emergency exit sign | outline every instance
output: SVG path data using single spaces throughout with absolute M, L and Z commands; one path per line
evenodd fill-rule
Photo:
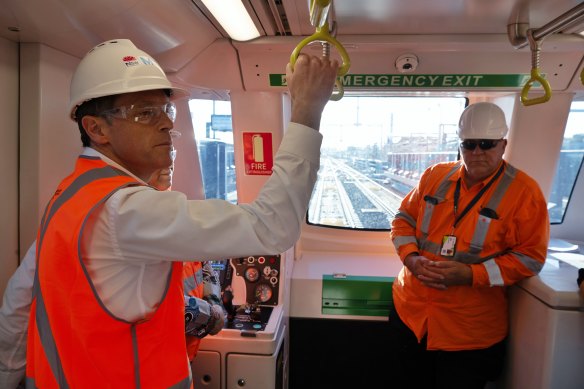
M 271 175 L 273 166 L 272 137 L 272 133 L 266 132 L 243 132 L 243 138 L 244 154 L 245 174 L 250 175 Z
M 376 88 L 389 88 L 393 87 L 398 88 L 472 88 L 515 87 L 520 88 L 531 78 L 530 74 L 347 74 L 339 78 L 343 87 Z M 285 74 L 270 74 L 270 86 L 286 86 Z M 540 86 L 536 82 L 535 87 Z

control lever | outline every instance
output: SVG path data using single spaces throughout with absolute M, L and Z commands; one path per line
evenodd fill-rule
M 250 308 L 250 319 L 253 321 L 261 321 L 261 308 L 259 305 L 255 304 L 253 304 Z
M 222 295 L 222 302 L 225 309 L 227 313 L 227 319 L 230 323 L 234 320 L 235 314 L 235 308 L 233 304 L 233 300 L 234 296 L 233 292 L 230 287 L 227 287 L 224 291 Z

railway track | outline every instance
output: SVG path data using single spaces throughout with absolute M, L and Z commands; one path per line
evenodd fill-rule
M 314 223 L 342 227 L 365 229 L 389 229 L 392 220 L 402 200 L 402 195 L 397 194 L 348 165 L 343 160 L 323 157 L 322 162 L 322 167 L 311 205 L 310 221 Z

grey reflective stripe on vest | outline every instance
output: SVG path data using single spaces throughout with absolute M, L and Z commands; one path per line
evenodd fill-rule
M 183 279 L 183 287 L 186 295 L 187 294 L 189 290 L 190 291 L 194 289 L 203 282 L 203 273 L 202 268 L 196 271 L 194 275 Z
M 420 229 L 424 238 L 426 238 L 428 234 L 429 228 L 433 213 L 434 206 L 443 201 L 444 201 L 446 194 L 452 183 L 449 179 L 454 173 L 458 171 L 460 167 L 460 163 L 456 163 L 444 178 L 435 193 L 431 196 L 427 196 L 427 199 L 425 198 L 426 203 L 424 212 L 424 216 L 422 220 L 422 224 Z
M 395 218 L 401 219 L 405 221 L 411 226 L 414 228 L 416 228 L 416 220 L 410 215 L 402 211 L 398 211 L 395 216 Z
M 514 167 L 507 165 L 503 176 L 486 206 L 486 207 L 495 211 L 498 207 L 509 187 L 511 183 L 514 179 L 517 171 Z M 482 251 L 487 233 L 492 219 L 486 216 L 481 215 L 478 219 L 469 248 L 469 254 L 478 254 Z
M 190 367 L 189 370 L 189 376 L 176 384 L 173 385 L 168 388 L 171 389 L 188 389 L 190 388 L 192 383 L 192 379 L 190 371 Z
M 482 263 L 487 272 L 489 279 L 490 286 L 504 286 L 504 281 L 499 267 L 494 259 L 490 259 Z
M 513 251 L 511 251 L 511 254 L 515 255 L 522 264 L 532 272 L 532 273 L 537 274 L 540 272 L 544 265 L 545 264 L 535 259 L 525 255 L 524 254 Z
M 398 236 L 393 239 L 393 243 L 397 251 L 402 246 L 408 244 L 413 243 L 417 245 L 418 244 L 417 240 L 415 236 Z
M 141 389 L 140 370 L 139 357 L 138 344 L 136 330 L 136 325 L 132 324 L 130 328 L 131 334 L 132 344 L 132 348 L 134 352 L 134 373 L 135 385 L 136 389 Z
M 423 237 L 419 240 L 418 245 L 419 249 L 432 254 L 436 256 L 440 256 L 440 252 L 441 246 L 438 244 L 431 241 L 426 238 L 428 237 Z
M 141 389 L 139 354 L 137 337 L 136 328 L 136 324 L 131 325 L 131 335 L 134 353 L 134 359 L 135 367 L 134 371 L 135 387 L 137 389 Z M 176 384 L 172 385 L 167 388 L 171 389 L 190 389 L 192 381 L 191 370 L 192 369 L 188 368 L 188 376 Z
M 53 335 L 50 326 L 38 277 L 38 266 L 40 265 L 40 255 L 45 233 L 48 225 L 55 213 L 64 203 L 70 199 L 84 186 L 97 179 L 119 176 L 119 172 L 109 167 L 104 167 L 90 170 L 76 178 L 59 196 L 53 203 L 51 207 L 46 209 L 43 218 L 43 223 L 40 228 L 39 238 L 37 252 L 39 256 L 37 259 L 37 269 L 35 276 L 33 290 L 33 298 L 36 298 L 36 303 L 35 318 L 40 340 L 49 365 L 56 381 L 61 389 L 68 389 L 69 385 L 66 379 Z M 29 384 L 27 380 L 27 389 Z M 35 385 L 33 380 L 32 385 Z
M 459 170 L 461 166 L 460 162 L 453 166 L 451 170 L 445 177 L 443 181 L 439 186 L 437 190 L 434 194 L 434 197 L 438 199 L 439 201 L 440 202 L 444 200 L 449 189 L 452 183 L 449 179 L 449 178 Z
M 167 389 L 190 389 L 192 382 L 192 377 L 189 368 L 189 376 L 176 384 L 172 385 Z M 25 388 L 28 389 L 38 389 L 35 384 L 35 380 L 29 377 L 25 377 Z

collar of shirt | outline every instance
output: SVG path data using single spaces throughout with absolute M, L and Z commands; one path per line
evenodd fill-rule
M 461 180 L 463 189 L 468 190 L 465 183 L 463 178 L 464 174 L 464 165 L 460 161 L 460 166 L 457 172 L 456 172 L 449 177 L 448 180 L 455 183 L 459 179 Z M 479 190 L 486 185 L 489 181 L 497 172 L 500 169 L 501 165 L 506 163 L 505 160 L 502 160 L 493 173 L 480 182 L 478 185 L 473 185 L 472 190 Z
M 142 183 L 148 185 L 147 183 L 133 174 L 121 165 L 110 159 L 101 153 L 94 149 L 89 147 L 84 147 L 83 152 L 82 150 L 82 155 L 90 157 L 98 157 L 105 162 L 110 165 L 124 172 L 137 180 Z

